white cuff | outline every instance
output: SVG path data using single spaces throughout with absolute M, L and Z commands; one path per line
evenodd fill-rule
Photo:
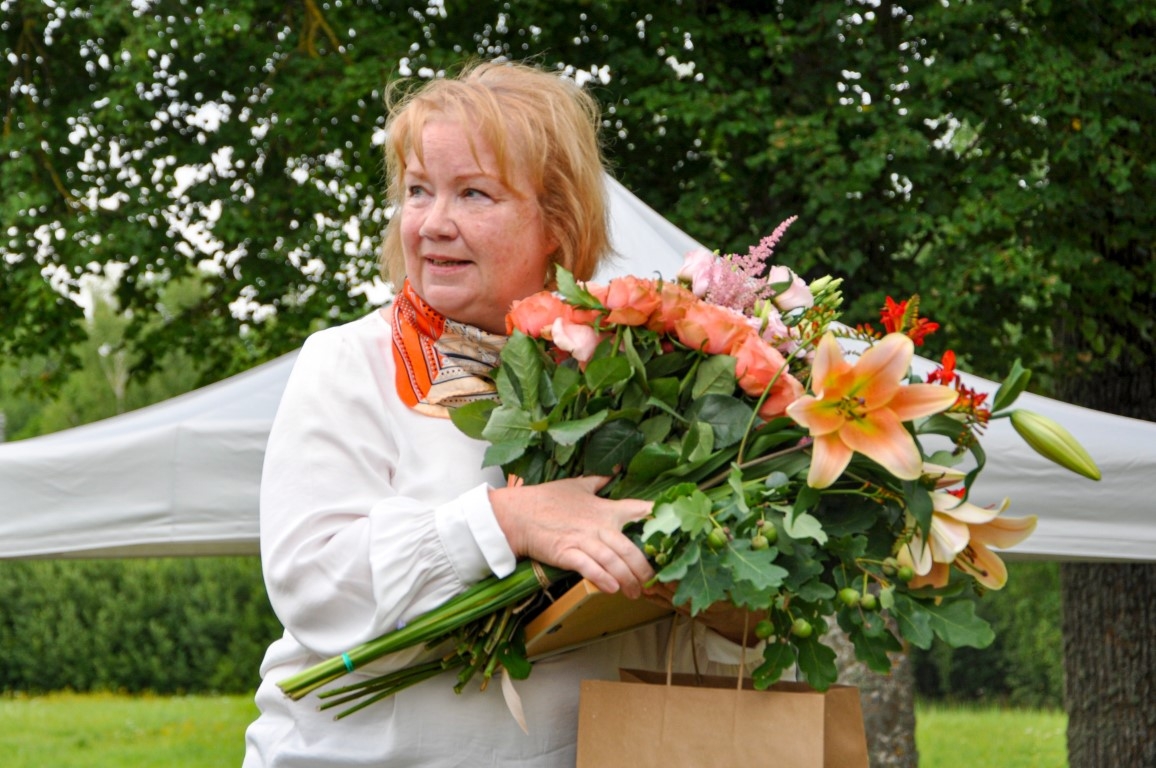
M 437 533 L 458 577 L 466 584 L 472 584 L 492 574 L 502 578 L 514 571 L 516 559 L 496 519 L 489 498 L 490 485 L 482 484 L 436 509 L 434 514 Z

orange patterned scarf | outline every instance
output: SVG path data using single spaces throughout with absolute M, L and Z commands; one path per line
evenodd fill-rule
M 392 330 L 392 347 L 396 370 L 396 384 L 398 393 L 406 405 L 424 414 L 446 418 L 450 409 L 481 399 L 497 400 L 496 388 L 491 376 L 492 369 L 498 364 L 500 352 L 506 341 L 505 337 L 445 318 L 417 296 L 407 278 L 402 290 L 394 299 Z

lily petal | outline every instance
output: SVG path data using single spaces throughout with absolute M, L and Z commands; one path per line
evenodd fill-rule
M 967 548 L 970 540 L 970 531 L 967 524 L 934 514 L 931 525 L 929 542 L 933 560 L 942 563 L 951 563 L 962 552 Z
M 1033 515 L 1021 518 L 1010 518 L 998 517 L 985 524 L 972 527 L 972 541 L 1003 549 L 1015 546 L 1023 541 L 1035 530 L 1037 523 L 1037 517 Z
M 819 342 L 812 365 L 812 377 L 817 387 L 825 387 L 828 379 L 849 370 L 851 366 L 845 359 L 842 351 L 833 334 L 827 333 Z
M 839 435 L 850 448 L 874 460 L 898 478 L 912 480 L 920 477 L 922 466 L 922 457 L 913 439 L 899 420 L 888 409 L 881 409 L 868 414 L 865 418 L 848 423 L 839 431 Z
M 819 489 L 828 487 L 840 476 L 849 463 L 852 457 L 852 450 L 840 438 L 837 433 L 815 436 L 812 448 L 812 459 L 807 481 L 811 487 Z
M 816 436 L 827 434 L 838 430 L 843 427 L 846 418 L 836 403 L 818 399 L 810 395 L 804 395 L 787 407 L 786 412 L 795 421 L 808 429 L 811 435 Z
M 955 404 L 959 394 L 953 389 L 936 384 L 912 384 L 899 388 L 886 407 L 895 413 L 901 421 L 908 421 L 941 412 Z
M 933 568 L 933 561 L 930 547 L 926 546 L 921 537 L 916 533 L 909 543 L 902 545 L 896 555 L 896 559 L 901 566 L 905 565 L 912 568 L 917 575 L 925 575 Z
M 867 384 L 869 388 L 860 390 L 859 394 L 865 396 L 870 387 L 896 384 L 901 381 L 908 371 L 913 354 L 914 346 L 912 340 L 903 334 L 892 333 L 887 335 L 879 342 L 864 352 L 855 365 L 856 379 Z
M 926 575 L 916 575 L 913 579 L 908 582 L 908 587 L 912 589 L 917 589 L 921 587 L 928 586 L 939 588 L 947 585 L 950 578 L 950 565 L 943 563 L 933 563 L 931 567 Z
M 962 569 L 970 574 L 979 582 L 988 588 L 994 590 L 1002 589 L 1006 583 L 1008 576 L 1006 566 L 1001 558 L 982 544 L 974 541 L 965 554 L 961 558 L 966 562 Z
M 977 525 L 988 523 L 996 519 L 1007 506 L 1009 500 L 1005 499 L 1001 507 L 994 509 L 985 508 L 959 499 L 951 494 L 942 492 L 931 493 L 933 508 L 937 514 L 968 524 Z

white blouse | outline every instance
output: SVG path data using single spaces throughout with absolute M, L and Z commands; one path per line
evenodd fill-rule
M 516 562 L 490 507 L 487 489 L 504 483 L 499 468 L 481 469 L 485 444 L 465 436 L 449 420 L 423 416 L 406 407 L 396 395 L 390 326 L 382 310 L 361 319 L 311 335 L 297 359 L 272 428 L 265 459 L 260 502 L 261 548 L 268 596 L 286 632 L 265 654 L 256 702 L 262 714 L 247 730 L 244 768 L 306 766 L 570 766 L 574 765 L 579 684 L 582 679 L 617 679 L 619 667 L 663 668 L 669 623 L 654 624 L 537 662 L 529 679 L 515 683 L 524 707 L 529 734 L 523 732 L 508 709 L 496 680 L 485 693 L 472 680 L 461 695 L 453 693 L 454 675 L 442 674 L 336 722 L 313 694 L 295 702 L 285 697 L 275 683 L 324 659 L 338 655 L 436 607 L 484 577 L 511 573 Z M 334 684 L 340 685 L 429 658 L 420 647 L 385 658 Z M 699 631 L 699 659 L 735 663 L 739 648 L 713 633 Z M 678 668 L 691 666 L 690 644 L 679 643 Z

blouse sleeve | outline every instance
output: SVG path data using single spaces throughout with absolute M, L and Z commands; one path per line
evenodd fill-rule
M 516 560 L 496 521 L 480 471 L 480 451 L 446 420 L 413 415 L 419 425 L 398 423 L 400 404 L 385 401 L 395 397 L 391 369 L 373 354 L 389 354 L 353 335 L 326 331 L 311 337 L 299 354 L 271 430 L 261 484 L 261 546 L 266 585 L 273 608 L 289 634 L 318 656 L 333 656 L 392 629 L 437 606 L 489 574 L 508 575 Z M 468 456 L 473 466 L 454 466 L 454 451 Z M 405 458 L 405 476 L 399 477 L 399 464 Z M 428 484 L 420 483 L 423 472 L 430 475 Z M 436 492 L 418 493 L 423 486 Z

